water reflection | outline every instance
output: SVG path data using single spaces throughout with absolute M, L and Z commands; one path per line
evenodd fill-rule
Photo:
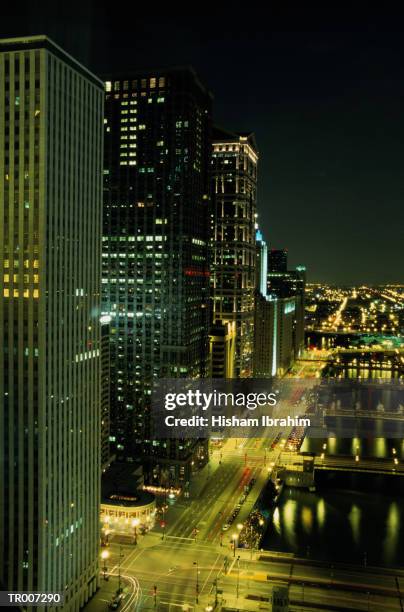
M 360 534 L 361 514 L 361 510 L 355 503 L 352 507 L 348 517 L 351 525 L 353 538 L 356 544 L 359 544 L 360 540 Z
M 296 530 L 297 523 L 296 519 L 298 508 L 298 502 L 292 499 L 288 499 L 283 507 L 282 516 L 282 528 L 284 536 L 289 546 L 293 548 L 297 545 Z
M 337 455 L 354 456 L 358 453 L 361 457 L 380 458 L 393 458 L 393 456 L 404 459 L 404 440 L 394 438 L 378 437 L 358 438 L 360 437 L 348 438 L 340 438 L 336 437 L 324 438 L 314 438 L 306 437 L 301 448 L 301 452 L 315 453 L 319 455 L 323 452 L 327 455 L 335 456 Z
M 394 561 L 397 555 L 397 547 L 398 543 L 397 536 L 397 531 L 400 527 L 401 514 L 397 502 L 392 502 L 389 507 L 387 516 L 386 529 L 386 533 L 383 544 L 383 552 L 388 564 L 393 564 Z
M 339 476 L 334 473 L 322 476 L 331 480 L 321 483 L 315 494 L 303 489 L 285 489 L 270 523 L 262 544 L 264 548 L 294 553 L 298 556 L 305 557 L 309 550 L 310 557 L 327 561 L 342 561 L 363 564 L 365 557 L 368 564 L 383 566 L 404 566 L 404 479 L 376 476 L 368 477 L 367 490 L 357 490 L 358 482 L 356 474 Z
M 325 521 L 326 517 L 326 505 L 324 499 L 320 498 L 317 503 L 316 510 L 317 521 L 320 531 L 324 528 Z

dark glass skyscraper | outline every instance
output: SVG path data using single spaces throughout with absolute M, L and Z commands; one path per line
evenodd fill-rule
M 287 249 L 270 249 L 268 256 L 268 272 L 286 272 L 288 263 L 287 262 Z
M 208 293 L 209 289 L 208 240 L 210 205 L 209 167 L 211 139 L 211 96 L 191 69 L 174 69 L 129 75 L 106 83 L 103 267 L 103 314 L 111 316 L 111 434 L 118 458 L 150 458 L 150 478 L 155 482 L 186 480 L 198 449 L 194 441 L 154 441 L 149 410 L 153 380 L 162 377 L 185 377 L 194 378 L 206 376 L 208 364 Z

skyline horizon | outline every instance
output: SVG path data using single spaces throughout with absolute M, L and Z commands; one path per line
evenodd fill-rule
M 135 23 L 136 37 L 132 37 L 133 27 L 121 21 L 112 9 L 87 0 L 73 16 L 66 7 L 59 16 L 53 11 L 51 3 L 46 0 L 35 10 L 27 4 L 26 14 L 17 16 L 11 6 L 0 27 L 1 38 L 43 32 L 98 76 L 135 72 L 152 67 L 192 66 L 203 83 L 213 94 L 213 123 L 234 132 L 252 131 L 256 135 L 260 157 L 258 172 L 258 207 L 260 227 L 270 248 L 288 248 L 291 266 L 305 264 L 310 282 L 337 284 L 381 284 L 402 282 L 403 209 L 401 205 L 404 189 L 401 167 L 404 120 L 399 103 L 403 90 L 402 68 L 398 60 L 404 42 L 386 23 L 382 29 L 371 14 L 363 24 L 348 26 L 338 20 L 324 27 L 319 17 L 310 32 L 307 17 L 294 13 L 286 18 L 278 14 L 268 30 L 256 23 L 254 34 L 232 17 L 226 20 L 219 16 L 213 31 L 205 16 L 193 23 L 186 16 L 161 18 L 139 15 Z

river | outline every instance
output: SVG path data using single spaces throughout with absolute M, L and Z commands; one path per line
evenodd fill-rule
M 370 475 L 329 472 L 322 472 L 316 475 L 316 492 L 292 488 L 285 488 L 274 512 L 262 542 L 262 548 L 294 553 L 298 556 L 330 562 L 348 562 L 386 567 L 404 566 L 404 478 L 393 476 Z

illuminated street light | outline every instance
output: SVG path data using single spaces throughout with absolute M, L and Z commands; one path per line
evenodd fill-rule
M 233 555 L 235 558 L 236 543 L 238 538 L 238 534 L 237 533 L 233 533 L 232 535 L 233 545 Z
M 237 529 L 241 530 L 240 531 L 243 529 L 243 525 L 244 524 L 241 523 L 237 524 Z
M 196 560 L 193 564 L 196 568 L 196 603 L 199 603 L 199 570 L 198 563 Z
M 236 595 L 237 600 L 239 597 L 239 589 L 240 571 L 240 556 L 238 556 L 237 559 L 237 578 Z
M 134 518 L 132 521 L 132 526 L 134 529 L 134 543 L 136 546 L 137 542 L 137 527 L 138 527 L 140 523 L 140 519 L 138 518 Z
M 106 582 L 108 579 L 107 570 L 108 572 L 107 564 L 107 560 L 109 557 L 109 551 L 105 550 L 104 549 L 101 553 L 101 558 L 103 562 L 103 577 Z

